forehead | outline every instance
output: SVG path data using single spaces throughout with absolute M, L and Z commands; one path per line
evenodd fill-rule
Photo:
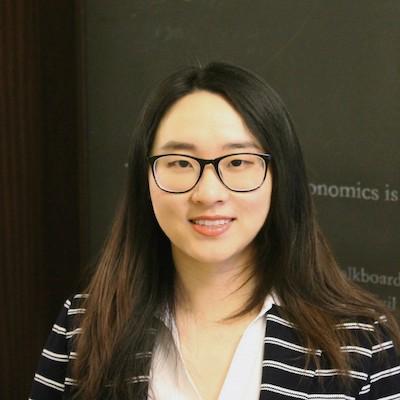
M 260 149 L 261 151 L 261 146 L 253 134 L 248 129 L 239 113 L 221 96 L 216 94 L 205 91 L 198 91 L 185 96 L 176 102 L 168 111 L 161 121 L 157 130 L 153 146 L 153 151 L 166 150 L 171 150 L 181 144 L 181 149 L 190 147 L 198 151 L 209 150 L 221 150 L 234 144 L 245 144 L 247 148 Z

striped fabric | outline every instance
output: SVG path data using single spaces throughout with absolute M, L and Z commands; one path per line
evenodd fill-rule
M 343 345 L 341 351 L 349 353 L 352 367 L 348 373 L 351 378 L 351 384 L 344 388 L 340 382 L 340 372 L 330 366 L 322 350 L 315 351 L 320 360 L 319 369 L 311 361 L 306 368 L 305 358 L 312 350 L 301 345 L 294 324 L 284 319 L 279 306 L 275 305 L 265 314 L 267 319 L 264 350 L 264 359 L 262 363 L 262 381 L 260 387 L 260 400 L 304 399 L 323 400 L 400 400 L 400 357 L 396 353 L 391 340 L 382 334 L 382 340 L 378 343 L 373 342 L 367 333 L 380 329 L 380 323 L 370 324 L 355 322 L 348 322 L 337 325 L 337 329 L 348 329 L 359 339 L 358 345 Z M 74 316 L 86 312 L 80 305 L 87 295 L 78 294 L 66 301 L 50 334 L 40 358 L 37 372 L 34 378 L 30 400 L 72 400 L 72 392 L 77 382 L 68 375 L 68 367 L 71 361 L 77 357 L 72 345 L 74 336 L 80 334 L 80 328 L 74 325 L 75 321 Z M 131 379 L 132 384 L 148 382 L 149 376 L 138 376 Z

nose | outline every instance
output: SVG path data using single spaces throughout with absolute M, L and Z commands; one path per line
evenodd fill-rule
M 199 181 L 193 189 L 191 193 L 192 202 L 207 204 L 212 204 L 226 201 L 229 195 L 229 191 L 223 184 L 220 180 L 214 167 L 210 164 L 205 166 L 201 177 Z

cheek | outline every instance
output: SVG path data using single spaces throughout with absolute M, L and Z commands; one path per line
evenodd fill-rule
M 168 237 L 171 238 L 171 236 L 176 229 L 176 220 L 183 218 L 183 215 L 179 215 L 183 213 L 183 204 L 179 204 L 178 198 L 176 198 L 177 195 L 170 194 L 162 191 L 155 185 L 154 181 L 150 180 L 149 185 L 150 192 L 150 196 L 154 213 L 156 217 L 157 221 L 161 228 Z
M 258 211 L 259 213 L 264 215 L 268 214 L 270 206 L 271 201 L 272 189 L 272 177 L 268 170 L 266 178 L 262 186 L 257 190 L 253 192 L 254 196 L 250 200 L 252 208 L 254 206 L 254 211 Z
M 164 209 L 166 208 L 165 204 L 165 200 L 163 200 L 163 194 L 156 185 L 152 179 L 151 179 L 149 183 L 150 195 L 152 205 L 154 213 L 158 222 L 159 222 L 160 226 L 162 226 L 162 220 L 164 219 L 163 216 L 165 213 Z
M 261 187 L 258 191 L 254 192 L 254 196 L 243 204 L 244 213 L 246 217 L 244 218 L 244 222 L 248 227 L 250 229 L 257 232 L 261 229 L 265 222 L 268 217 L 270 211 L 271 199 L 271 184 L 267 184 Z
M 272 176 L 272 175 L 269 168 L 267 172 L 266 180 L 263 187 L 262 186 L 263 191 L 261 195 L 259 200 L 260 202 L 260 208 L 263 208 L 264 212 L 265 218 L 267 218 L 270 211 L 272 196 L 273 181 Z
M 247 208 L 248 214 L 252 221 L 256 225 L 262 226 L 264 223 L 268 215 L 270 207 L 270 198 L 266 192 L 262 196 L 261 192 L 260 195 L 252 201 L 247 204 Z

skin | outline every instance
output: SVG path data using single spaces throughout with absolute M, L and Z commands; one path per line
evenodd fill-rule
M 201 395 L 206 399 L 217 399 L 237 345 L 243 332 L 258 310 L 241 318 L 228 321 L 221 321 L 240 309 L 248 298 L 254 286 L 250 275 L 252 266 L 253 240 L 265 222 L 270 208 L 272 179 L 269 168 L 263 185 L 253 192 L 241 193 L 232 192 L 221 183 L 213 167 L 207 165 L 201 179 L 191 191 L 181 194 L 167 193 L 158 188 L 149 170 L 149 182 L 152 205 L 158 222 L 170 241 L 181 295 L 177 300 L 176 319 L 185 365 Z M 227 154 L 244 152 L 263 153 L 263 149 L 244 123 L 241 117 L 223 97 L 206 91 L 197 91 L 182 98 L 173 105 L 161 121 L 156 134 L 151 155 L 179 153 L 207 159 L 211 159 Z M 230 218 L 229 228 L 220 235 L 214 236 L 203 235 L 195 230 L 191 221 L 200 216 L 210 217 L 216 215 Z
M 158 188 L 149 172 L 150 195 L 157 220 L 171 242 L 174 259 L 177 268 L 181 271 L 181 265 L 198 264 L 197 270 L 221 272 L 239 268 L 249 263 L 251 254 L 252 241 L 265 222 L 269 211 L 272 185 L 272 177 L 269 169 L 263 185 L 255 191 L 247 193 L 238 193 L 230 191 L 219 180 L 212 166 L 208 164 L 199 183 L 189 193 L 177 194 L 167 193 Z M 255 138 L 248 130 L 240 116 L 221 96 L 204 91 L 199 91 L 186 96 L 175 103 L 162 120 L 157 130 L 152 150 L 153 155 L 165 154 L 173 152 L 191 155 L 203 158 L 215 158 L 229 153 L 250 152 L 260 153 L 264 151 Z M 219 215 L 235 218 L 227 232 L 218 237 L 208 237 L 197 233 L 189 220 L 200 216 L 212 216 Z M 250 144 L 243 148 L 225 147 L 231 144 L 242 144 Z M 183 148 L 178 143 L 184 143 L 193 148 Z

